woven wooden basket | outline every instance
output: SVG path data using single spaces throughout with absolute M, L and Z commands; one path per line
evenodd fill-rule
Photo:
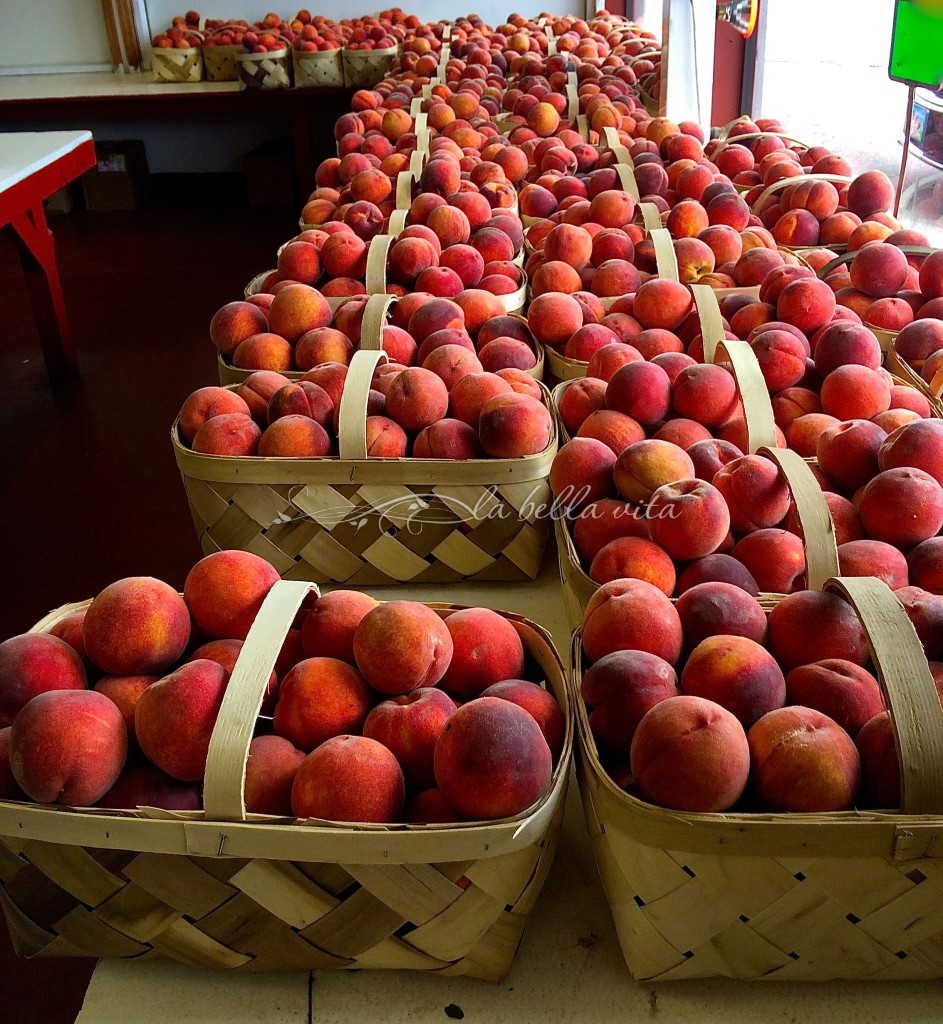
M 289 88 L 291 84 L 291 50 L 287 45 L 281 49 L 265 53 L 254 53 L 240 52 L 236 54 L 238 77 L 244 89 L 266 89 Z
M 202 48 L 198 46 L 181 49 L 168 49 L 156 48 L 152 50 L 151 63 L 153 77 L 156 82 L 171 83 L 189 83 L 202 81 L 204 69 Z
M 239 77 L 236 60 L 237 47 L 233 45 L 209 46 L 203 45 L 203 59 L 206 79 L 213 82 L 226 81 L 237 81 Z
M 344 70 L 340 49 L 323 51 L 306 51 L 292 50 L 294 78 L 295 88 L 324 88 L 344 86 Z
M 297 610 L 314 587 L 297 581 L 276 583 L 254 624 L 230 680 L 210 746 L 202 812 L 76 810 L 10 801 L 0 801 L 0 898 L 17 952 L 23 956 L 87 956 L 142 959 L 167 958 L 195 967 L 253 971 L 353 968 L 413 969 L 497 980 L 509 969 L 531 909 L 551 865 L 563 812 L 573 733 L 562 664 L 546 632 L 528 620 L 505 613 L 567 716 L 567 737 L 548 795 L 516 818 L 480 824 L 409 826 L 353 825 L 246 814 L 243 796 L 246 760 L 266 681 Z M 39 632 L 86 603 L 57 609 L 33 629 Z M 454 609 L 446 604 L 431 606 L 444 618 Z
M 289 459 L 254 457 L 228 458 L 198 454 L 183 446 L 175 423 L 171 440 L 204 553 L 233 548 L 250 550 L 271 562 L 283 577 L 357 586 L 411 582 L 438 583 L 466 580 L 517 581 L 534 579 L 539 571 L 550 530 L 548 473 L 557 447 L 555 418 L 551 441 L 542 453 L 522 458 L 465 460 L 367 459 L 365 424 L 368 391 L 374 368 L 386 353 L 362 350 L 353 355 L 340 409 L 339 458 Z
M 694 814 L 657 808 L 618 788 L 602 767 L 579 694 L 581 678 L 581 637 L 575 636 L 571 698 L 578 711 L 577 773 L 587 825 L 627 965 L 638 981 L 661 981 L 720 976 L 753 980 L 816 981 L 837 979 L 898 980 L 934 979 L 943 976 L 943 879 L 936 867 L 943 820 L 943 711 L 917 635 L 893 593 L 877 579 L 849 578 L 830 581 L 827 588 L 847 595 L 865 625 L 877 674 L 892 714 L 902 770 L 902 811 L 849 811 L 819 814 Z
M 386 77 L 399 51 L 399 46 L 380 49 L 368 50 L 353 50 L 344 49 L 342 59 L 345 85 L 349 88 L 360 89 L 371 89 Z

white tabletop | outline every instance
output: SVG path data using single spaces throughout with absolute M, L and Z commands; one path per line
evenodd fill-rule
M 66 98 L 142 96 L 158 94 L 169 95 L 232 92 L 238 92 L 241 87 L 239 81 L 184 83 L 156 82 L 150 72 L 119 73 L 104 71 L 93 72 L 0 76 L 0 102 Z
M 84 143 L 92 140 L 91 131 L 66 131 L 20 132 L 0 132 L 0 192 L 2 192 L 76 149 Z

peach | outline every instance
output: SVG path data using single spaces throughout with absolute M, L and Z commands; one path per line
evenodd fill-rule
M 865 322 L 876 328 L 891 331 L 898 331 L 914 320 L 914 315 L 912 307 L 905 299 L 894 297 L 886 297 L 874 301 L 866 310 L 863 318 Z
M 655 278 L 647 281 L 640 285 L 636 293 L 634 304 L 634 315 L 645 328 L 658 328 L 672 331 L 679 327 L 692 309 L 692 297 L 687 287 L 671 280 Z
M 810 458 L 815 456 L 819 440 L 823 433 L 832 430 L 841 425 L 841 421 L 834 417 L 821 413 L 811 413 L 797 417 L 791 422 L 786 432 L 788 446 L 804 458 Z
M 233 414 L 249 415 L 249 408 L 245 401 L 236 393 L 221 387 L 203 387 L 192 393 L 185 401 L 180 411 L 179 422 L 180 433 L 186 442 L 192 442 L 200 428 L 208 420 L 218 415 Z
M 657 656 L 639 650 L 622 650 L 608 654 L 589 667 L 583 674 L 580 687 L 580 695 L 590 707 L 589 722 L 594 739 L 605 756 L 627 757 L 638 724 L 647 711 L 662 701 L 679 695 L 676 675 L 672 666 Z
M 735 264 L 741 257 L 743 250 L 743 244 L 738 230 L 725 222 L 716 222 L 696 235 L 698 239 L 706 244 L 714 254 L 716 266 L 729 262 Z M 709 211 L 709 215 L 713 215 L 713 211 Z
M 781 522 L 788 512 L 790 500 L 788 487 L 776 464 L 759 455 L 745 455 L 721 467 L 713 478 L 712 483 L 721 493 L 729 509 L 732 528 L 739 532 L 749 532 L 774 526 Z
M 926 540 L 938 533 L 943 525 L 943 488 L 931 475 L 919 469 L 903 467 L 884 470 L 865 486 L 858 502 L 863 527 L 871 538 L 902 547 L 908 547 Z
M 898 809 L 901 801 L 900 784 L 900 767 L 893 727 L 888 712 L 883 711 L 862 726 L 855 739 L 861 762 L 862 774 L 860 800 L 865 806 L 892 809 Z
M 776 425 L 786 432 L 793 421 L 804 415 L 822 412 L 821 405 L 818 394 L 805 388 L 795 387 L 790 387 L 776 394 L 771 401 Z
M 442 379 L 429 368 L 411 367 L 398 374 L 390 386 L 386 398 L 386 408 L 389 415 L 406 430 L 417 431 L 443 418 L 448 411 L 448 389 Z
M 334 404 L 327 392 L 319 386 L 309 381 L 301 381 L 288 383 L 273 395 L 268 407 L 267 416 L 269 424 L 281 418 L 292 415 L 311 418 L 322 426 L 327 426 L 332 420 L 334 412 Z
M 719 439 L 707 439 L 696 442 L 687 449 L 687 453 L 691 459 L 695 469 L 695 476 L 710 483 L 722 467 L 743 456 L 742 450 L 730 443 Z
M 903 606 L 923 646 L 927 659 L 938 660 L 943 656 L 943 598 L 916 586 L 907 586 L 896 591 L 895 595 Z
M 303 241 L 291 241 L 282 248 L 277 257 L 277 269 L 282 278 L 313 286 L 321 276 L 322 271 L 319 247 L 311 243 Z M 385 175 L 381 175 L 388 185 L 389 181 Z
M 658 545 L 645 538 L 628 536 L 613 540 L 600 549 L 592 561 L 589 571 L 590 579 L 602 584 L 621 579 L 635 579 L 642 580 L 656 587 L 668 597 L 673 593 L 676 581 L 675 569 L 671 559 Z
M 633 264 L 625 260 L 613 259 L 605 262 L 597 268 L 592 278 L 591 287 L 593 294 L 602 297 L 616 297 L 633 293 L 638 289 L 641 279 L 638 271 Z
M 181 781 L 198 781 L 203 778 L 210 740 L 228 680 L 228 672 L 217 662 L 201 659 L 186 663 L 169 675 L 148 686 L 138 699 L 135 714 L 135 731 L 138 742 L 145 756 L 165 773 Z
M 776 303 L 776 312 L 777 318 L 795 326 L 808 335 L 817 330 L 831 319 L 835 311 L 836 305 L 835 294 L 826 282 L 813 278 L 804 278 L 788 283 L 779 296 Z
M 765 644 L 767 633 L 766 615 L 754 596 L 735 584 L 719 581 L 696 584 L 685 590 L 678 600 L 676 606 L 683 626 L 685 638 L 689 647 L 695 647 L 709 638 L 716 638 L 722 635 L 747 638 L 759 645 Z
M 115 783 L 97 803 L 98 807 L 114 809 L 133 809 L 139 807 L 155 807 L 175 811 L 201 810 L 203 805 L 200 787 L 191 783 L 180 783 L 153 766 L 148 765 L 128 768 L 120 774 Z
M 488 400 L 498 395 L 512 393 L 512 388 L 505 380 L 491 372 L 469 373 L 457 382 L 450 393 L 450 411 L 452 416 L 477 430 L 479 425 L 481 410 Z
M 397 385 L 409 370 L 398 376 L 387 393 L 388 409 L 397 421 L 403 413 L 409 422 L 402 424 L 409 429 L 419 429 L 444 416 L 448 406 L 448 391 L 466 375 L 482 372 L 482 364 L 476 355 L 462 346 L 444 345 L 433 350 L 422 363 L 422 369 L 430 371 L 440 378 L 446 387 L 445 406 L 435 419 L 416 426 L 408 426 L 418 422 L 417 417 L 427 421 L 433 410 L 441 409 L 441 392 L 437 390 L 435 396 L 429 396 L 423 404 L 423 410 L 417 412 L 415 390 L 410 392 L 409 388 L 415 389 L 416 381 L 410 380 L 406 393 L 401 392 Z M 422 402 L 421 392 L 425 385 L 419 382 L 419 401 Z M 392 410 L 389 405 L 390 396 L 394 398 L 395 402 Z M 403 382 L 404 388 L 408 382 Z M 430 397 L 435 401 L 429 402 Z
M 870 219 L 868 219 L 854 228 L 847 240 L 846 244 L 848 252 L 854 252 L 871 242 L 883 241 L 894 232 L 891 228 Z
M 774 329 L 762 332 L 753 339 L 751 346 L 756 357 L 769 392 L 774 394 L 797 385 L 806 373 L 806 352 L 804 347 L 797 339 L 787 332 Z
M 705 583 L 728 583 L 755 597 L 760 593 L 759 588 L 754 578 L 745 566 L 730 555 L 722 553 L 714 553 L 691 563 L 680 575 L 676 590 L 677 594 L 683 594 L 695 586 Z
M 936 479 L 938 483 L 943 484 L 943 421 L 932 419 L 927 419 L 911 424 L 907 424 L 891 433 L 883 443 L 878 454 L 878 462 L 881 470 L 908 467 L 922 470 Z
M 409 442 L 406 434 L 400 426 L 387 417 L 380 415 L 369 415 L 366 419 L 366 432 L 367 454 L 369 458 L 406 458 Z
M 217 415 L 206 421 L 193 438 L 192 449 L 197 453 L 224 456 L 251 456 L 256 454 L 261 431 L 258 425 L 249 417 L 240 413 Z
M 422 345 L 428 336 L 438 331 L 449 329 L 463 329 L 465 325 L 465 315 L 461 307 L 448 298 L 427 296 L 409 317 L 407 329 L 418 345 Z
M 751 728 L 748 737 L 752 765 L 751 789 L 762 805 L 774 811 L 823 812 L 842 810 L 853 805 L 860 780 L 861 770 L 860 759 L 853 740 L 837 723 L 826 715 L 808 707 L 789 707 L 771 711 Z
M 286 816 L 292 816 L 291 796 L 294 779 L 301 764 L 305 759 L 305 754 L 289 741 L 278 735 L 265 735 L 254 738 L 250 744 L 246 765 L 244 789 L 246 810 L 253 813 Z
M 849 268 L 852 285 L 865 294 L 877 298 L 895 295 L 904 285 L 908 267 L 907 259 L 901 250 L 894 245 L 882 242 L 864 246 L 855 253 Z
M 937 250 L 926 257 L 920 267 L 919 274 L 919 288 L 925 297 L 932 300 L 943 296 L 943 259 Z
M 242 300 L 226 304 L 214 314 L 210 324 L 210 339 L 223 356 L 231 356 L 242 341 L 254 335 L 266 332 L 269 326 L 265 313 L 254 304 Z
M 829 717 L 854 738 L 864 724 L 884 710 L 884 702 L 879 684 L 872 674 L 857 664 L 839 659 L 827 659 L 795 668 L 786 675 L 787 704 L 811 708 Z
M 602 548 L 614 540 L 624 537 L 637 537 L 648 538 L 648 528 L 643 508 L 636 509 L 631 504 L 614 499 L 604 498 L 590 504 L 583 509 L 572 524 L 573 542 L 582 561 L 588 566 Z
M 84 637 L 88 656 L 98 667 L 111 674 L 122 675 L 153 674 L 162 672 L 178 661 L 190 637 L 190 614 L 184 601 L 171 587 L 161 581 L 148 577 L 132 577 L 110 584 L 94 599 L 87 612 L 84 623 Z
M 773 248 L 758 246 L 750 248 L 745 247 L 741 257 L 736 261 L 732 275 L 737 285 L 741 287 L 752 287 L 761 285 L 767 274 L 771 271 L 785 263 L 783 256 Z
M 569 510 L 575 510 L 590 502 L 610 496 L 613 490 L 613 470 L 616 460 L 615 452 L 601 440 L 585 437 L 577 437 L 566 443 L 557 453 L 551 466 L 549 481 L 557 506 Z
M 849 364 L 859 364 L 875 371 L 881 366 L 882 358 L 880 346 L 874 334 L 864 326 L 845 321 L 828 324 L 816 340 L 814 355 L 816 372 L 823 378 L 841 366 Z
M 894 187 L 889 178 L 882 171 L 872 170 L 858 175 L 848 187 L 847 205 L 849 210 L 863 219 L 888 210 L 893 203 L 895 192 Z
M 732 713 L 745 729 L 749 729 L 763 715 L 785 704 L 786 688 L 783 674 L 773 657 L 757 642 L 747 637 L 736 635 L 714 635 L 702 640 L 691 652 L 681 676 L 680 686 L 682 693 L 710 700 Z
M 444 621 L 452 640 L 453 655 L 439 686 L 464 700 L 479 696 L 483 690 L 497 682 L 520 677 L 524 670 L 524 650 L 519 635 L 510 621 L 497 613 L 485 608 L 472 608 L 454 612 Z
M 187 662 L 201 659 L 216 662 L 231 676 L 245 641 L 233 639 L 209 641 L 198 648 L 187 658 Z M 122 688 L 116 694 L 117 685 L 103 691 L 114 700 L 126 711 L 129 704 L 132 713 L 140 694 L 147 685 L 147 680 L 153 681 L 154 677 L 125 677 L 114 682 Z M 268 681 L 262 703 L 263 713 L 270 713 L 278 691 L 278 677 L 273 670 Z M 133 734 L 133 725 L 129 723 L 129 734 Z M 122 700 L 121 691 L 126 693 Z
M 631 417 L 639 423 L 648 426 L 666 418 L 671 402 L 671 385 L 667 373 L 660 367 L 652 363 L 641 361 L 633 361 L 620 368 L 612 377 L 605 391 L 605 400 L 608 408 Z
M 309 658 L 317 657 L 340 660 L 352 664 L 354 660 L 353 645 L 353 636 L 364 616 L 379 604 L 375 599 L 358 591 L 338 590 L 320 596 L 305 619 L 302 628 L 301 640 L 305 656 Z
M 534 369 L 537 364 L 537 357 L 529 344 L 510 338 L 499 337 L 480 348 L 479 353 L 479 360 L 484 370 L 493 372 L 503 368 L 514 367 L 525 371 Z
M 292 284 L 280 290 L 274 299 L 268 315 L 269 328 L 273 334 L 280 336 L 289 342 L 295 342 L 308 331 L 321 327 L 329 326 L 333 315 L 327 301 L 317 289 L 303 284 Z M 321 252 L 325 253 L 333 240 L 328 240 Z M 348 236 L 333 236 L 337 238 L 344 238 Z
M 578 271 L 586 266 L 593 256 L 595 245 L 593 237 L 587 230 L 580 226 L 563 223 L 553 227 L 546 237 L 543 252 L 545 259 L 549 261 L 563 261 Z
M 263 333 L 254 335 L 241 342 L 232 355 L 232 363 L 237 368 L 253 370 L 265 370 L 279 372 L 293 368 L 293 352 L 290 344 L 278 334 Z
M 902 328 L 895 341 L 895 346 L 899 355 L 918 371 L 922 369 L 925 362 L 931 355 L 943 348 L 943 321 L 931 318 L 919 318 Z
M 258 453 L 260 457 L 305 458 L 325 457 L 330 453 L 331 445 L 329 436 L 320 424 L 307 415 L 287 415 L 277 419 L 267 427 L 259 440 Z
M 862 666 L 867 665 L 870 657 L 866 637 L 856 614 L 849 604 L 835 594 L 815 591 L 802 591 L 786 596 L 769 614 L 769 633 L 770 649 L 785 672 L 802 665 L 837 658 Z
M 673 238 L 696 237 L 710 226 L 708 212 L 697 200 L 690 198 L 683 198 L 672 207 L 665 222 L 665 226 Z
M 840 420 L 859 419 L 869 419 L 891 407 L 889 386 L 878 372 L 863 366 L 852 364 L 838 367 L 824 379 L 821 389 L 821 400 L 824 411 Z
M 525 709 L 509 701 L 494 697 L 481 697 L 462 706 L 451 716 L 435 746 L 434 765 L 436 782 L 446 799 L 467 820 L 489 820 L 517 815 L 545 795 L 550 787 L 552 772 L 551 752 L 537 722 Z
M 82 806 L 93 805 L 111 788 L 123 769 L 127 751 L 127 732 L 121 712 L 108 698 L 94 691 L 62 690 L 39 693 L 19 713 L 9 733 L 8 744 L 9 768 L 15 782 L 29 798 L 38 802 Z
M 654 492 L 648 504 L 646 513 L 652 540 L 677 561 L 690 561 L 711 554 L 723 544 L 730 527 L 730 517 L 723 495 L 711 484 L 701 480 L 688 479 L 664 485 Z
M 211 638 L 244 640 L 267 594 L 280 577 L 272 565 L 259 556 L 250 552 L 227 550 L 213 553 L 200 560 L 189 572 L 184 585 L 184 598 L 197 628 L 206 636 Z
M 540 386 L 534 378 L 525 371 L 515 368 L 506 368 L 496 371 L 496 375 L 507 382 L 511 387 L 513 392 L 542 401 L 543 393 Z
M 785 530 L 766 528 L 748 534 L 736 543 L 731 554 L 745 566 L 756 582 L 761 591 L 788 594 L 800 588 L 806 568 L 804 548 L 801 539 Z
M 809 211 L 804 209 L 794 209 L 783 212 L 777 210 L 776 220 L 768 219 L 765 208 L 761 218 L 766 225 L 770 226 L 774 238 L 778 244 L 793 247 L 815 246 L 819 241 L 820 232 L 818 219 Z
M 442 620 L 433 610 L 417 602 L 405 601 L 391 601 L 374 607 L 363 617 L 354 634 L 353 647 L 355 661 L 367 682 L 380 693 L 391 695 L 406 693 L 421 687 L 436 685 L 446 672 L 453 653 L 451 634 Z
M 693 420 L 682 418 L 668 420 L 652 435 L 653 439 L 669 441 L 686 450 L 697 442 L 711 439 L 711 433 L 706 427 Z
M 495 683 L 485 689 L 479 696 L 506 700 L 522 708 L 530 714 L 537 723 L 550 750 L 554 764 L 562 751 L 566 730 L 566 720 L 554 695 L 536 683 L 520 679 L 510 679 Z
M 920 414 L 908 408 L 893 408 L 874 417 L 871 421 L 888 434 L 908 423 L 915 422 L 921 419 Z M 894 398 L 895 386 L 891 387 L 893 404 Z M 901 386 L 902 390 L 907 386 Z
M 914 585 L 934 594 L 943 594 L 943 538 L 931 538 L 914 547 L 907 557 L 910 582 Z
M 860 539 L 839 545 L 838 550 L 840 570 L 842 576 L 874 576 L 886 583 L 891 589 L 896 590 L 908 585 L 908 566 L 904 555 L 895 547 L 885 542 L 869 539 Z
M 11 725 L 19 712 L 32 698 L 42 693 L 57 690 L 84 690 L 87 686 L 86 672 L 79 654 L 62 639 L 48 634 L 23 634 L 0 643 L 0 727 Z
M 84 638 L 84 622 L 86 609 L 82 608 L 64 615 L 51 625 L 47 631 L 51 635 L 62 640 L 72 648 L 79 656 L 87 671 L 93 667 L 87 655 Z
M 558 403 L 558 412 L 565 428 L 574 435 L 586 419 L 592 412 L 606 408 L 606 383 L 599 378 L 588 377 L 571 382 L 563 391 Z
M 828 428 L 819 436 L 815 452 L 820 467 L 843 491 L 851 494 L 878 474 L 878 453 L 887 436 L 880 426 L 867 420 L 858 419 L 838 423 Z
M 607 383 L 622 366 L 645 358 L 639 350 L 631 344 L 608 344 L 596 351 L 590 359 L 587 369 L 587 378 L 597 378 Z
M 600 323 L 587 323 L 576 331 L 570 338 L 563 349 L 563 354 L 571 359 L 587 362 L 599 351 L 607 346 L 619 343 L 618 338 L 614 331 Z
M 456 821 L 459 817 L 457 813 L 451 806 L 440 789 L 435 787 L 415 793 L 406 799 L 403 815 L 403 821 L 410 824 L 452 823 Z
M 137 675 L 135 676 L 104 676 L 95 684 L 94 689 L 108 697 L 120 710 L 125 721 L 128 737 L 129 746 L 136 742 L 134 719 L 136 707 L 141 695 L 153 683 L 160 677 L 153 675 Z M 187 660 L 194 660 L 195 655 Z
M 407 788 L 411 790 L 425 789 L 434 786 L 433 754 L 436 742 L 457 706 L 446 693 L 435 688 L 421 688 L 410 693 L 392 698 L 377 705 L 368 715 L 363 728 L 363 735 L 381 743 L 395 755 L 402 769 Z
M 683 695 L 663 700 L 650 709 L 639 723 L 631 744 L 631 769 L 643 797 L 650 802 L 681 811 L 714 812 L 729 810 L 740 798 L 749 780 L 750 759 L 746 736 L 742 726 L 732 714 L 713 702 L 696 696 Z
M 297 817 L 341 821 L 390 823 L 399 821 L 402 815 L 405 796 L 405 784 L 403 774 L 394 754 L 377 741 L 358 735 L 338 735 L 324 742 L 306 757 L 297 771 L 291 793 L 292 811 Z
M 676 664 L 680 656 L 683 640 L 681 623 L 676 609 L 662 591 L 644 580 L 620 579 L 603 585 L 594 593 L 585 607 L 582 623 L 583 647 L 590 660 L 595 661 L 618 650 L 640 650 L 656 655 L 672 665 Z
M 333 658 L 320 656 L 303 660 L 293 667 L 282 680 L 273 719 L 274 732 L 304 751 L 310 751 L 331 737 L 360 729 L 374 702 L 374 696 L 359 672 L 349 664 Z
M 613 473 L 617 490 L 627 500 L 646 503 L 660 486 L 680 480 L 691 479 L 694 475 L 693 463 L 686 453 L 672 443 L 658 440 L 644 440 L 631 445 L 618 456 Z
M 696 361 L 692 357 L 681 351 L 668 351 L 654 356 L 650 361 L 664 369 L 672 383 L 676 380 L 682 369 L 689 366 L 696 365 Z M 642 336 L 640 334 L 636 340 Z
M 823 495 L 835 528 L 836 543 L 840 545 L 849 541 L 864 539 L 864 533 L 857 510 L 852 502 L 836 493 L 827 490 Z M 794 506 L 784 525 L 791 532 L 801 536 L 801 529 Z
M 718 426 L 730 419 L 737 411 L 739 400 L 736 383 L 731 373 L 723 367 L 709 364 L 700 364 L 682 369 L 671 386 L 671 401 L 675 411 L 681 416 L 689 418 L 708 427 Z
M 549 292 L 535 297 L 531 303 L 528 312 L 528 324 L 538 341 L 556 348 L 561 348 L 576 331 L 583 326 L 583 314 L 578 302 L 570 295 Z
M 482 446 L 487 454 L 496 458 L 515 458 L 538 454 L 546 449 L 550 442 L 552 434 L 552 419 L 545 405 L 540 401 L 522 394 L 499 395 L 487 401 L 480 411 L 479 430 Z
M 301 380 L 314 383 L 326 391 L 333 403 L 335 408 L 339 407 L 344 388 L 347 372 L 347 365 L 338 363 L 328 363 L 316 367 L 306 372 Z M 247 381 L 258 376 L 254 373 Z M 285 383 L 289 383 L 286 378 Z
M 415 458 L 464 460 L 479 458 L 483 455 L 477 432 L 467 424 L 455 419 L 443 419 L 424 428 L 420 431 L 415 440 L 412 453 Z

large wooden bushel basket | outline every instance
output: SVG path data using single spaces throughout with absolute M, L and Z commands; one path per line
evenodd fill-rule
M 463 580 L 522 581 L 537 577 L 551 527 L 548 473 L 557 448 L 556 419 L 547 449 L 537 455 L 505 459 L 482 458 L 465 461 L 367 458 L 365 426 L 368 393 L 373 370 L 386 353 L 363 350 L 353 353 L 340 410 L 339 458 L 301 459 L 250 457 L 229 458 L 194 453 L 181 442 L 176 423 L 172 431 L 173 447 L 204 554 L 223 549 L 247 549 L 270 561 L 284 578 L 343 583 L 348 586 L 402 583 L 443 583 Z M 548 409 L 552 409 L 549 393 L 542 388 Z
M 314 587 L 308 583 L 281 581 L 273 588 L 252 628 L 230 680 L 210 747 L 202 812 L 79 810 L 0 800 L 0 899 L 17 952 L 23 956 L 85 956 L 138 959 L 169 959 L 195 967 L 258 971 L 352 968 L 411 969 L 496 980 L 508 970 L 552 860 L 563 811 L 574 734 L 561 662 L 546 632 L 528 620 L 506 613 L 521 637 L 528 656 L 567 715 L 566 740 L 548 795 L 517 817 L 494 822 L 420 826 L 343 824 L 246 814 L 243 797 L 246 758 L 266 681 L 297 610 Z M 85 602 L 54 611 L 34 628 L 39 632 Z M 454 608 L 432 605 L 445 618 Z
M 938 857 L 943 828 L 943 712 L 919 639 L 896 598 L 881 580 L 842 577 L 827 586 L 848 596 L 861 618 L 894 725 L 901 765 L 903 799 L 901 811 L 847 811 L 828 813 L 690 813 L 657 807 L 618 787 L 602 766 L 579 693 L 582 651 L 579 631 L 575 636 L 571 698 L 577 709 L 579 739 L 577 772 L 588 829 L 628 968 L 639 981 L 665 981 L 718 976 L 754 980 L 822 981 L 835 979 L 907 980 L 943 978 L 943 875 Z

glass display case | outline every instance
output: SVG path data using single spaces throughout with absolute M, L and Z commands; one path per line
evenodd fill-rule
M 920 88 L 916 91 L 913 115 L 909 125 L 910 145 L 904 173 L 904 185 L 898 218 L 905 227 L 911 227 L 926 234 L 932 245 L 943 247 L 943 93 Z

